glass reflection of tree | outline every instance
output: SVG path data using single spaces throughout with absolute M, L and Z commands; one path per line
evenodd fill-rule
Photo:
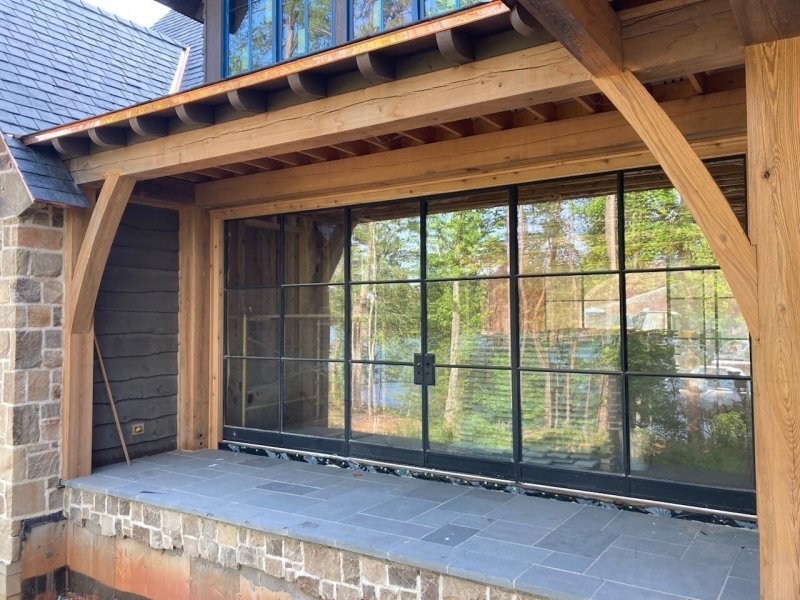
M 323 49 L 332 46 L 332 37 L 331 0 L 282 0 L 282 6 L 283 23 L 282 58 L 289 58 Z
M 355 0 L 352 5 L 354 38 L 367 36 L 382 31 L 398 27 L 413 22 L 412 0 Z

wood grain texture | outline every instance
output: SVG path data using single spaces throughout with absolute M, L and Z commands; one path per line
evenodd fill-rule
M 96 299 L 106 262 L 120 221 L 135 183 L 132 178 L 122 176 L 118 173 L 111 173 L 107 177 L 98 197 L 97 204 L 92 213 L 80 250 L 70 284 L 68 307 L 68 334 L 87 333 L 91 331 Z
M 792 37 L 800 36 L 800 3 L 796 0 L 730 0 L 731 6 L 738 23 L 745 45 L 758 44 Z
M 463 65 L 281 109 L 133 145 L 71 160 L 68 165 L 78 183 L 98 181 L 108 169 L 122 169 L 124 173 L 150 178 L 306 149 L 323 146 L 335 146 L 368 136 L 372 137 L 494 112 L 564 99 L 595 92 L 587 71 L 559 43 L 550 43 Z M 643 19 L 623 23 L 624 66 L 652 80 L 738 65 L 744 61 L 741 40 L 727 0 L 709 0 Z
M 800 138 L 798 132 L 800 109 L 800 37 L 746 47 L 748 126 L 748 200 L 759 232 L 757 245 L 760 337 L 754 340 L 754 433 L 756 456 L 756 485 L 760 536 L 761 598 L 800 598 L 800 428 L 800 389 L 796 383 L 800 362 L 800 204 L 796 198 L 800 189 Z
M 215 208 L 257 201 L 274 203 L 342 192 L 351 193 L 351 202 L 362 198 L 352 193 L 376 185 L 388 188 L 396 185 L 470 178 L 485 173 L 521 172 L 530 167 L 594 156 L 610 159 L 622 152 L 641 149 L 643 145 L 640 138 L 619 113 L 609 112 L 579 118 L 540 124 L 420 146 L 273 172 L 269 172 L 196 185 L 196 200 L 199 205 Z M 746 125 L 744 90 L 736 90 L 682 100 L 665 102 L 663 107 L 685 135 L 695 141 L 733 134 L 744 136 Z
M 703 163 L 674 122 L 630 71 L 595 79 L 598 88 L 614 104 L 651 151 L 683 199 L 706 238 L 731 288 L 752 336 L 758 338 L 757 276 L 756 253 L 721 191 Z
M 88 331 L 78 334 L 70 333 L 72 326 L 71 293 L 74 274 L 80 251 L 89 224 L 91 212 L 87 210 L 65 210 L 64 274 L 65 288 L 65 311 L 63 360 L 62 421 L 62 453 L 61 476 L 65 480 L 91 474 L 91 446 L 84 441 L 92 426 L 92 412 L 93 346 L 94 332 L 91 326 Z M 96 195 L 95 190 L 84 190 L 91 208 L 95 203 Z
M 212 216 L 210 220 L 210 257 L 208 275 L 209 303 L 210 303 L 209 356 L 208 383 L 209 391 L 208 417 L 209 421 L 208 448 L 217 448 L 222 436 L 223 369 L 222 358 L 223 354 L 224 284 L 224 267 L 225 263 L 224 250 L 224 221 L 220 218 Z
M 560 42 L 596 77 L 620 72 L 622 67 L 622 48 L 621 25 L 619 18 L 606 0 L 518 0 L 519 5 L 526 9 L 532 16 Z
M 178 447 L 187 450 L 195 450 L 207 447 L 209 436 L 209 338 L 208 333 L 210 293 L 208 273 L 210 268 L 210 256 L 209 237 L 210 223 L 208 212 L 202 208 L 188 207 L 180 211 L 179 321 L 178 386 Z

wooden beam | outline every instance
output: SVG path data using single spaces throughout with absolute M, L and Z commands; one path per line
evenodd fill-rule
M 800 3 L 796 0 L 730 0 L 731 7 L 738 23 L 745 45 L 756 44 L 800 36 Z
M 690 73 L 686 76 L 692 87 L 697 94 L 701 94 L 706 93 L 708 85 L 708 76 L 704 73 Z
M 521 173 L 519 181 L 525 181 L 525 168 L 550 169 L 549 165 L 584 162 L 594 157 L 610 159 L 633 153 L 640 155 L 644 145 L 636 133 L 618 112 L 603 112 L 597 114 L 512 129 L 336 161 L 200 184 L 195 187 L 196 204 L 208 207 L 234 206 L 249 203 L 275 203 L 285 200 L 315 197 L 341 191 L 353 204 L 356 191 L 377 185 L 387 187 L 402 185 L 419 188 L 424 181 L 446 180 L 452 187 L 472 177 L 487 174 L 487 181 L 496 173 Z M 744 139 L 746 123 L 744 90 L 735 90 L 663 103 L 663 108 L 687 137 L 693 140 L 710 139 L 731 135 Z M 615 168 L 607 164 L 605 170 Z
M 90 220 L 91 211 L 96 199 L 96 190 L 84 188 L 90 208 L 86 210 L 65 210 L 64 265 L 64 317 L 63 377 L 61 426 L 62 430 L 61 451 L 62 456 L 61 477 L 66 480 L 91 474 L 91 444 L 86 441 L 91 440 L 92 420 L 94 328 L 84 333 L 72 334 L 72 312 L 71 299 L 72 283 L 80 251 Z
M 760 329 L 753 348 L 755 398 L 753 402 L 757 505 L 760 540 L 760 573 L 761 599 L 800 598 L 800 406 L 800 390 L 795 383 L 800 362 L 800 205 L 796 199 L 800 184 L 800 140 L 797 127 L 800 102 L 800 37 L 776 42 L 753 45 L 746 48 L 748 140 L 748 205 L 752 207 L 750 227 L 754 229 L 758 262 L 758 310 Z
M 121 218 L 136 181 L 130 177 L 122 176 L 118 173 L 110 173 L 104 182 L 86 232 L 75 267 L 69 298 L 68 329 L 69 335 L 91 332 L 97 295 L 109 252 Z
M 180 223 L 179 236 L 179 304 L 178 397 L 178 448 L 188 450 L 196 450 L 208 447 L 209 432 L 209 377 L 210 359 L 209 355 L 210 289 L 208 274 L 210 269 L 210 222 L 207 210 L 195 207 L 184 207 L 179 212 Z
M 757 273 L 755 252 L 727 201 L 707 169 L 676 125 L 632 73 L 626 72 L 594 79 L 597 86 L 617 108 L 651 151 L 683 199 L 708 241 L 732 290 L 752 336 L 758 337 Z
M 622 29 L 620 20 L 608 2 L 604 0 L 519 0 L 519 4 L 524 8 L 546 29 L 560 42 L 596 77 L 620 72 L 622 68 Z
M 595 91 L 588 74 L 559 44 L 549 43 L 460 66 L 318 100 L 314 104 L 289 107 L 170 136 L 71 160 L 68 165 L 79 183 L 99 181 L 107 170 L 114 169 L 143 178 L 171 175 L 213 165 L 245 161 L 267 155 L 354 140 L 363 135 L 385 134 L 479 114 L 561 100 Z M 741 42 L 727 0 L 708 0 L 644 19 L 625 22 L 623 29 L 626 67 L 655 79 L 681 76 L 690 71 L 705 71 L 741 64 L 743 57 Z M 208 144 L 209 136 L 216 142 Z

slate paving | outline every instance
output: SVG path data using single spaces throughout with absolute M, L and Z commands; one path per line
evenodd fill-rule
M 72 487 L 110 494 L 292 537 L 551 598 L 584 600 L 754 600 L 758 598 L 758 533 L 751 530 L 601 507 L 405 477 L 221 451 L 182 452 L 176 451 L 95 470 L 93 475 L 68 482 Z

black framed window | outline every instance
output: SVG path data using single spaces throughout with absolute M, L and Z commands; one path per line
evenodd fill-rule
M 230 76 L 329 48 L 345 42 L 407 25 L 419 20 L 459 9 L 476 3 L 481 0 L 224 0 L 224 57 L 225 75 Z
M 224 436 L 228 439 L 299 449 L 326 450 L 350 455 L 519 480 L 750 511 L 753 500 L 752 390 L 748 333 L 738 306 L 703 236 L 680 197 L 659 169 L 643 169 L 422 199 L 227 222 Z M 724 159 L 707 165 L 743 224 L 746 212 L 743 159 Z

